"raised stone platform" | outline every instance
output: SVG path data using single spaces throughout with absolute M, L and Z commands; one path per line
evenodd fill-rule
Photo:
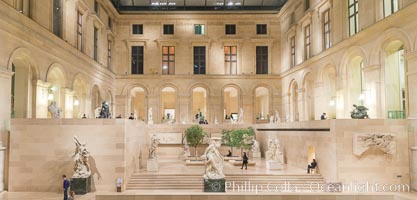
M 229 160 L 229 164 L 230 163 L 234 166 L 242 166 L 242 162 L 244 161 L 240 160 Z M 255 166 L 256 164 L 256 162 L 249 160 L 248 162 L 248 166 Z
M 202 160 L 186 160 L 186 166 L 205 166 L 205 162 Z
M 225 156 L 224 159 L 224 161 L 236 160 L 240 160 L 242 158 L 238 156 L 233 156 L 229 157 Z

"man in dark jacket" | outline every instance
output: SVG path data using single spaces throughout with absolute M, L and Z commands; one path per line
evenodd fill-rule
M 62 176 L 63 180 L 64 196 L 64 200 L 67 200 L 68 198 L 68 189 L 70 186 L 70 182 L 66 177 L 66 175 L 64 175 Z
M 312 163 L 309 165 L 308 166 L 307 174 L 308 172 L 309 174 L 311 169 L 315 169 L 317 167 L 317 163 L 315 159 L 313 159 Z

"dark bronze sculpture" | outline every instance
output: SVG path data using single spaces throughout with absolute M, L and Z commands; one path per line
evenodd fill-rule
M 369 119 L 369 117 L 367 113 L 368 108 L 364 107 L 366 106 L 360 106 L 362 105 L 357 106 L 356 104 L 353 104 L 354 109 L 355 110 L 351 111 L 351 118 L 354 119 Z
M 109 106 L 107 102 L 105 101 L 103 101 L 102 104 L 101 110 L 99 116 L 99 118 L 110 118 L 111 115 L 109 110 Z

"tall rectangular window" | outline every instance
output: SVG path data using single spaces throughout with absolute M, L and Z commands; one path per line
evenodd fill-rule
M 56 36 L 61 37 L 62 37 L 62 4 L 61 0 L 54 0 L 53 3 L 53 32 Z
M 205 74 L 206 72 L 206 47 L 204 46 L 194 46 L 194 67 L 193 65 L 194 70 L 194 74 Z
M 144 50 L 143 46 L 132 46 L 131 49 L 132 50 L 131 55 L 131 74 L 143 74 L 144 72 Z
M 358 0 L 349 0 L 348 3 L 349 22 L 349 35 L 352 36 L 358 32 L 359 31 L 358 12 Z
M 163 34 L 168 35 L 173 35 L 174 33 L 174 25 L 172 24 L 164 24 L 163 27 Z
M 256 46 L 256 74 L 268 74 L 268 46 Z
M 237 46 L 226 46 L 224 47 L 225 57 L 225 73 L 228 74 L 237 74 Z
M 309 60 L 307 59 L 311 58 L 311 36 L 310 38 L 311 32 L 310 25 L 307 25 L 304 29 L 304 44 L 305 46 L 304 50 L 305 60 Z
M 143 34 L 143 24 L 133 24 L 132 27 L 132 34 Z
M 99 5 L 97 1 L 98 0 L 95 0 L 94 3 L 94 10 L 97 15 L 99 15 Z
M 108 67 L 111 67 L 111 63 L 112 51 L 112 41 L 110 40 L 108 40 L 108 54 L 107 61 Z
M 331 47 L 331 34 L 330 17 L 330 9 L 329 9 L 323 12 L 323 43 L 324 49 L 327 49 Z
M 226 24 L 225 27 L 225 34 L 228 35 L 232 35 L 236 34 L 236 25 L 234 24 Z
M 112 22 L 112 18 L 110 17 L 108 17 L 108 26 L 111 30 L 112 29 L 113 23 Z
M 83 16 L 78 10 L 77 13 L 77 43 L 76 45 L 78 50 L 82 51 L 82 39 L 83 31 L 82 33 L 83 25 Z
M 398 11 L 399 7 L 398 4 L 398 0 L 383 0 L 383 7 L 384 17 L 387 17 L 394 13 Z
M 197 35 L 204 35 L 205 33 L 205 25 L 203 24 L 195 24 L 194 27 L 194 33 Z
M 305 0 L 305 10 L 311 9 L 310 8 L 310 0 Z
M 164 75 L 171 74 L 175 74 L 175 47 L 173 46 L 163 46 L 162 51 L 162 74 L 166 74 Z
M 94 28 L 94 60 L 97 61 L 98 61 L 98 30 L 95 26 Z
M 267 24 L 257 24 L 256 27 L 257 28 L 256 31 L 257 29 L 257 34 L 267 34 Z
M 293 36 L 292 38 L 291 36 L 290 43 L 290 52 L 291 54 L 290 59 L 290 64 L 291 68 L 294 67 L 296 62 L 295 57 L 295 36 Z

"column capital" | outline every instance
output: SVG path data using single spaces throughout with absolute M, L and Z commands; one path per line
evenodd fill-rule
M 11 78 L 14 73 L 14 72 L 11 71 L 3 68 L 0 68 L 0 78 L 2 78 L 11 79 Z
M 39 80 L 34 80 L 32 81 L 34 86 L 37 86 L 45 88 L 49 88 L 51 85 L 51 83 L 43 81 L 38 79 Z

